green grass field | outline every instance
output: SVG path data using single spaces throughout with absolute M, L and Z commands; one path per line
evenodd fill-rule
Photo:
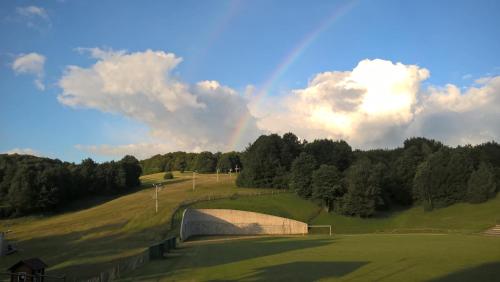
M 431 212 L 425 212 L 419 207 L 387 213 L 371 219 L 351 218 L 323 212 L 318 206 L 291 193 L 251 196 L 242 196 L 274 192 L 276 190 L 236 188 L 233 178 L 222 174 L 218 183 L 215 175 L 197 175 L 196 190 L 192 191 L 191 173 L 176 173 L 174 179 L 165 182 L 165 188 L 159 192 L 159 212 L 155 214 L 152 183 L 163 182 L 162 173 L 142 177 L 143 186 L 138 191 L 118 197 L 73 203 L 64 213 L 51 216 L 34 216 L 0 221 L 0 230 L 12 230 L 7 237 L 21 250 L 16 254 L 0 259 L 0 268 L 4 270 L 22 258 L 39 257 L 49 264 L 49 275 L 66 274 L 70 277 L 88 277 L 114 266 L 117 262 L 142 252 L 144 248 L 172 233 L 170 221 L 177 207 L 188 202 L 203 200 L 190 206 L 201 208 L 227 208 L 261 212 L 295 219 L 313 224 L 333 224 L 336 235 L 331 237 L 315 235 L 301 237 L 262 237 L 238 240 L 196 241 L 185 243 L 165 260 L 153 261 L 126 275 L 129 280 L 186 280 L 190 281 L 245 280 L 312 280 L 373 281 L 378 280 L 401 281 L 443 279 L 481 280 L 488 281 L 488 275 L 500 276 L 500 238 L 487 237 L 474 234 L 494 225 L 500 216 L 500 197 L 479 205 L 461 204 Z M 419 234 L 382 234 L 376 232 L 393 233 L 447 233 L 442 235 Z M 206 201 L 217 197 L 227 197 L 223 199 Z
M 71 276 L 85 277 L 97 274 L 101 271 L 110 268 L 118 261 L 141 252 L 144 248 L 161 239 L 169 230 L 171 217 L 176 207 L 182 202 L 210 197 L 230 196 L 235 193 L 244 194 L 262 192 L 262 189 L 238 189 L 234 184 L 234 175 L 231 179 L 226 175 L 221 175 L 220 182 L 216 181 L 216 175 L 197 175 L 196 190 L 192 191 L 191 173 L 180 174 L 176 172 L 175 179 L 167 181 L 163 190 L 159 192 L 159 212 L 155 214 L 152 183 L 163 181 L 163 173 L 159 173 L 142 177 L 143 187 L 138 191 L 101 203 L 97 205 L 52 216 L 33 216 L 7 220 L 0 220 L 0 230 L 13 230 L 7 236 L 21 251 L 0 259 L 0 272 L 4 271 L 14 263 L 23 258 L 39 257 L 49 265 L 48 273 L 53 275 L 64 274 Z M 74 207 L 89 206 L 85 203 L 73 203 Z
M 192 206 L 196 208 L 219 208 L 236 209 L 252 211 L 287 217 L 317 225 L 332 225 L 335 233 L 348 234 L 381 232 L 400 233 L 475 233 L 480 232 L 494 225 L 500 218 L 500 196 L 485 203 L 479 204 L 467 204 L 463 203 L 426 213 L 421 207 L 414 207 L 409 209 L 383 213 L 376 217 L 364 219 L 355 217 L 349 217 L 323 211 L 318 214 L 320 209 L 310 201 L 304 200 L 291 193 L 258 197 L 233 199 L 225 199 L 208 202 L 202 202 Z
M 355 235 L 320 236 L 316 235 L 289 237 L 264 237 L 248 239 L 216 240 L 212 242 L 196 241 L 186 243 L 163 260 L 155 261 L 127 275 L 126 281 L 315 281 L 319 280 L 332 281 L 500 281 L 500 238 L 475 235 L 449 234 L 442 235 L 420 234 L 359 234 Z

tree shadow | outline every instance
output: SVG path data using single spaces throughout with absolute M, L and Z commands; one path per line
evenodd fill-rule
M 194 261 L 194 267 L 208 267 L 230 263 L 272 255 L 293 251 L 324 246 L 333 243 L 335 239 L 318 239 L 314 240 L 297 238 L 292 240 L 288 237 L 265 237 L 261 238 L 248 240 L 232 240 L 221 242 L 213 242 L 195 246 L 196 250 L 198 256 L 205 259 Z M 186 251 L 189 252 L 194 246 L 186 246 Z
M 87 196 L 77 200 L 72 201 L 65 206 L 60 208 L 56 212 L 42 214 L 40 215 L 47 216 L 51 216 L 58 215 L 75 212 L 91 208 L 128 195 L 144 190 L 149 189 L 153 187 L 153 183 L 146 183 L 137 187 L 127 190 L 121 192 L 116 194 L 104 195 L 93 195 Z M 165 185 L 165 189 L 168 189 L 168 185 L 180 183 L 185 182 L 191 179 L 179 178 L 174 179 L 161 181 L 161 184 Z
M 475 281 L 500 281 L 500 261 L 496 262 L 486 263 L 470 268 L 457 271 L 438 278 L 431 280 L 433 282 L 442 282 Z
M 368 262 L 362 261 L 351 261 L 349 262 L 345 261 L 335 262 L 313 261 L 309 261 L 305 262 L 294 262 L 260 268 L 256 269 L 255 273 L 248 277 L 246 277 L 242 280 L 257 281 L 315 281 L 321 279 L 332 277 L 338 278 L 346 275 L 369 263 Z M 229 281 L 231 280 L 210 280 L 212 282 Z
M 127 281 L 132 281 L 150 279 L 158 279 L 171 276 L 175 272 L 181 272 L 185 270 L 216 266 L 272 255 L 310 248 L 318 247 L 333 243 L 336 240 L 330 239 L 319 239 L 301 238 L 293 239 L 289 237 L 262 237 L 264 238 L 253 239 L 230 240 L 222 242 L 193 242 L 188 244 L 184 244 L 163 262 L 151 262 L 144 268 L 148 271 L 139 271 L 125 279 Z M 320 262 L 318 268 L 312 267 L 313 271 L 317 271 L 323 275 L 342 275 L 350 270 L 361 266 L 340 263 L 337 268 L 330 270 L 326 269 L 330 267 L 335 267 L 335 263 L 329 263 L 326 265 Z M 282 270 L 269 268 L 269 270 L 261 269 L 255 275 L 255 280 L 270 281 L 276 281 L 276 277 L 272 276 L 273 271 L 290 271 L 297 267 L 310 267 L 306 261 L 303 266 L 295 265 L 284 265 Z M 286 281 L 286 279 L 277 279 L 281 281 Z M 184 262 L 189 259 L 189 263 Z M 312 279 L 304 279 L 307 281 Z
M 152 239 L 146 236 L 149 231 L 145 230 L 140 232 L 132 233 L 124 232 L 120 230 L 128 222 L 124 221 L 122 222 L 100 226 L 94 228 L 57 235 L 44 236 L 23 240 L 18 240 L 13 242 L 20 251 L 4 258 L 0 262 L 0 272 L 5 271 L 7 267 L 22 259 L 29 257 L 38 257 L 50 266 L 47 270 L 47 275 L 66 275 L 68 279 L 84 278 L 93 276 L 114 266 L 119 262 L 126 260 L 138 254 L 137 250 L 140 250 L 152 243 Z

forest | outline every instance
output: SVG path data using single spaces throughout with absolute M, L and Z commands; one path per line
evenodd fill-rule
M 325 207 L 329 211 L 351 216 L 370 217 L 381 211 L 396 207 L 422 205 L 426 211 L 444 207 L 460 202 L 478 203 L 486 201 L 496 195 L 500 181 L 500 147 L 495 141 L 473 146 L 460 146 L 453 148 L 436 141 L 423 138 L 415 138 L 407 139 L 401 148 L 381 150 L 355 151 L 344 141 L 321 139 L 310 142 L 299 140 L 292 132 L 281 136 L 274 134 L 261 136 L 242 153 L 243 170 L 237 179 L 237 185 L 243 187 L 269 187 L 294 190 L 301 197 L 315 201 Z
M 240 187 L 272 188 L 292 190 L 302 197 L 314 201 L 329 211 L 351 216 L 370 217 L 381 211 L 413 205 L 422 205 L 426 211 L 447 206 L 460 202 L 478 203 L 486 201 L 496 195 L 500 182 L 500 145 L 494 142 L 488 142 L 480 145 L 451 147 L 434 140 L 419 137 L 407 139 L 401 147 L 393 149 L 361 150 L 353 150 L 347 142 L 341 140 L 319 139 L 311 142 L 300 140 L 292 132 L 281 136 L 276 134 L 262 135 L 242 152 L 216 153 L 205 152 L 197 153 L 177 152 L 154 156 L 140 162 L 144 173 L 149 173 L 174 170 L 192 170 L 201 173 L 212 173 L 218 170 L 227 174 L 228 168 L 234 171 L 237 165 L 241 170 L 235 183 Z
M 195 171 L 199 173 L 212 173 L 217 171 L 226 173 L 230 170 L 235 171 L 236 167 L 241 168 L 242 166 L 240 158 L 242 157 L 240 152 L 213 153 L 206 151 L 198 153 L 188 153 L 179 151 L 168 153 L 163 155 L 159 154 L 147 159 L 139 161 L 144 175 L 161 172 L 176 171 L 184 172 L 185 171 Z
M 132 156 L 126 156 L 119 161 L 106 162 L 99 164 L 90 159 L 85 159 L 79 164 L 64 162 L 56 159 L 42 158 L 29 155 L 8 154 L 0 154 L 0 217 L 19 216 L 36 213 L 55 212 L 77 199 L 102 195 L 117 195 L 128 191 L 140 185 L 141 168 L 138 160 Z
M 402 146 L 394 149 L 353 150 L 347 142 L 341 140 L 319 139 L 310 142 L 302 140 L 292 133 L 281 135 L 273 134 L 260 136 L 242 152 L 211 153 L 207 151 L 198 153 L 176 152 L 161 154 L 139 161 L 134 156 L 126 156 L 122 159 L 99 164 L 88 158 L 77 164 L 26 155 L 0 155 L 0 217 L 17 216 L 35 213 L 56 211 L 76 199 L 101 195 L 114 195 L 126 192 L 140 185 L 139 175 L 175 171 L 195 171 L 199 173 L 226 173 L 239 171 L 236 183 L 238 187 L 272 188 L 292 190 L 303 198 L 311 200 L 322 206 L 328 211 L 351 216 L 367 217 L 374 216 L 377 212 L 406 206 L 421 205 L 427 211 L 461 202 L 480 203 L 495 197 L 500 185 L 500 145 L 492 141 L 474 146 L 451 147 L 434 140 L 419 137 L 407 139 Z

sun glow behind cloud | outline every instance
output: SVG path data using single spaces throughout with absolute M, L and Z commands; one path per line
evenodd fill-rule
M 453 85 L 442 87 L 434 86 L 421 90 L 421 83 L 431 75 L 427 69 L 414 65 L 407 65 L 379 59 L 361 61 L 350 71 L 330 71 L 316 74 L 306 87 L 289 91 L 288 96 L 267 96 L 257 105 L 248 100 L 245 95 L 217 81 L 203 81 L 190 85 L 171 75 L 182 59 L 171 53 L 150 50 L 132 53 L 91 48 L 79 50 L 88 51 L 96 60 L 95 64 L 87 68 L 69 65 L 59 84 L 63 91 L 59 98 L 60 102 L 71 107 L 82 107 L 120 114 L 145 124 L 150 130 L 144 142 L 114 146 L 103 144 L 78 145 L 78 149 L 92 152 L 96 154 L 118 157 L 131 153 L 144 157 L 157 153 L 176 150 L 197 151 L 203 150 L 224 151 L 233 140 L 234 132 L 239 132 L 243 125 L 237 122 L 242 115 L 248 115 L 249 122 L 235 149 L 240 150 L 260 134 L 274 132 L 281 133 L 294 132 L 301 138 L 311 139 L 322 138 L 344 139 L 357 148 L 392 147 L 401 144 L 403 140 L 411 136 L 424 136 L 439 139 L 450 144 L 476 143 L 500 138 L 500 129 L 487 120 L 494 120 L 500 117 L 497 110 L 500 104 L 500 77 L 484 79 L 463 92 Z M 467 133 L 458 126 L 466 116 L 471 124 Z M 453 128 L 438 128 L 443 117 Z M 478 112 L 483 112 L 479 117 L 474 115 Z

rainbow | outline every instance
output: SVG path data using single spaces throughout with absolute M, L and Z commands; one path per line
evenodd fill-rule
M 343 5 L 334 9 L 330 15 L 320 22 L 320 24 L 300 40 L 297 45 L 293 48 L 291 50 L 277 66 L 253 98 L 252 102 L 257 106 L 268 93 L 271 88 L 310 45 L 318 38 L 320 34 L 327 30 L 332 24 L 352 9 L 358 1 L 351 1 Z M 237 122 L 229 140 L 227 151 L 237 150 L 236 146 L 241 142 L 244 131 L 245 132 L 251 117 L 252 117 L 249 112 L 243 114 Z

